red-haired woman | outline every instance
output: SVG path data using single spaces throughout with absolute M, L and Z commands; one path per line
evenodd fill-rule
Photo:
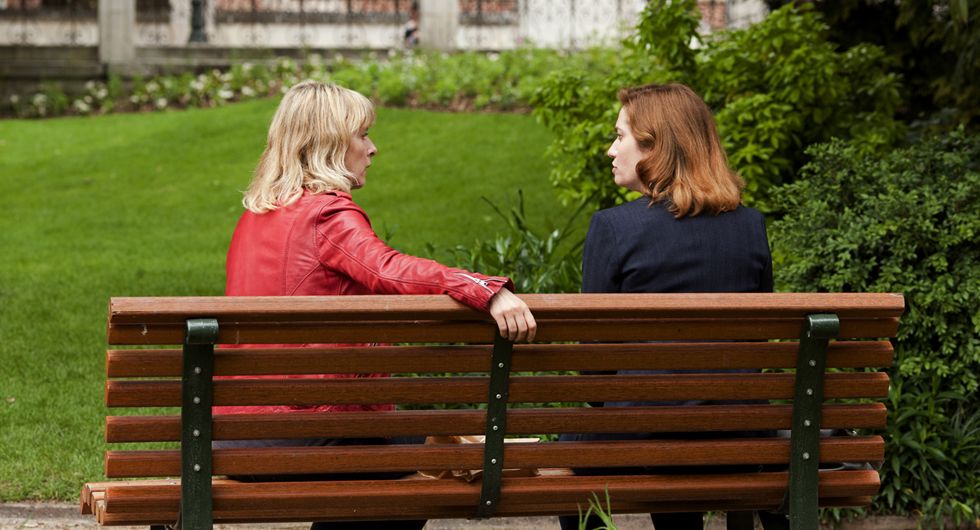
M 771 258 L 763 216 L 757 211 L 740 204 L 744 182 L 729 166 L 712 116 L 705 102 L 687 86 L 676 84 L 654 84 L 620 90 L 619 99 L 622 105 L 615 127 L 616 137 L 606 154 L 612 159 L 612 171 L 615 184 L 644 195 L 631 202 L 594 213 L 584 247 L 582 292 L 593 293 L 770 292 L 773 287 Z M 650 514 L 656 529 L 703 529 L 703 514 L 697 513 Z M 632 435 L 565 435 L 562 440 L 584 440 L 664 437 L 657 434 Z M 577 517 L 561 517 L 562 529 L 579 529 Z M 597 518 L 586 522 L 588 530 L 602 526 Z M 640 403 L 610 403 L 606 406 L 632 406 Z M 587 468 L 576 472 L 587 475 Z M 676 403 L 642 403 L 665 405 Z

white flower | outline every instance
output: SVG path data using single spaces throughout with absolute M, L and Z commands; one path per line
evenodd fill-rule
M 500 56 L 499 54 L 494 52 L 495 53 L 490 53 L 486 56 L 490 61 L 495 62 L 499 60 Z
M 47 96 L 42 93 L 38 93 L 33 96 L 32 101 L 33 105 L 39 106 L 45 104 L 47 100 Z
M 93 91 L 95 87 L 95 82 L 90 80 L 85 83 L 85 87 L 87 91 Z
M 155 81 L 151 81 L 145 85 L 145 88 L 148 93 L 152 93 L 157 92 L 160 88 L 160 87 Z
M 242 95 L 246 97 L 253 97 L 255 94 L 255 92 L 251 87 L 247 86 L 242 86 L 241 91 Z
M 202 82 L 199 77 L 198 79 L 192 80 L 189 85 L 192 90 L 196 92 L 200 92 L 203 91 L 205 85 L 203 81 Z
M 159 109 L 165 109 L 167 106 L 167 102 L 166 98 L 158 98 L 155 102 L 155 106 Z
M 98 89 L 95 93 L 95 97 L 98 99 L 103 99 L 107 98 L 108 94 L 107 88 L 103 87 Z
M 141 98 L 137 95 L 133 95 L 128 99 L 134 104 L 139 104 Z
M 224 89 L 218 91 L 218 96 L 222 99 L 226 100 L 230 99 L 234 96 L 234 92 L 230 90 Z
M 83 100 L 74 100 L 73 106 L 78 113 L 86 114 L 91 111 L 91 106 Z
M 242 63 L 241 67 L 243 72 L 249 72 L 253 69 L 253 65 L 248 62 L 244 62 L 246 63 Z
M 15 94 L 10 96 L 9 100 L 11 103 L 11 104 L 15 105 L 20 102 L 19 101 L 20 99 L 18 95 Z

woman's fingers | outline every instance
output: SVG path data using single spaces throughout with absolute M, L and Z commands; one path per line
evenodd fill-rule
M 526 324 L 526 331 L 527 329 L 526 340 L 528 342 L 533 342 L 535 338 L 537 329 L 537 324 L 532 314 L 525 304 L 524 317 Z
M 499 334 L 503 337 L 508 337 L 508 329 L 507 314 L 505 304 L 506 303 L 501 296 L 502 290 L 495 295 L 491 300 L 490 312 L 498 327 Z
M 524 336 L 526 333 L 526 327 L 519 319 L 520 315 L 510 312 L 507 317 L 508 331 L 507 337 L 509 341 L 516 342 L 522 341 Z
M 507 289 L 502 289 L 491 299 L 490 312 L 498 326 L 501 336 L 513 342 L 533 341 L 537 328 L 536 323 L 526 303 Z

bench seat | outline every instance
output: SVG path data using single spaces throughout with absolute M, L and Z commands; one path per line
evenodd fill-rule
M 523 295 L 539 322 L 538 343 L 512 345 L 498 338 L 488 317 L 441 296 L 112 298 L 107 338 L 114 347 L 107 352 L 106 404 L 133 413 L 106 417 L 106 440 L 111 443 L 154 443 L 149 449 L 110 449 L 105 456 L 106 477 L 116 481 L 85 484 L 80 505 L 103 525 L 171 525 L 180 517 L 183 528 L 209 527 L 211 523 L 450 518 L 577 514 L 592 498 L 609 499 L 614 513 L 788 509 L 798 528 L 816 524 L 816 506 L 864 506 L 881 486 L 874 465 L 884 460 L 884 440 L 873 432 L 886 426 L 888 388 L 892 344 L 904 303 L 900 294 L 708 294 L 674 295 Z M 486 443 L 210 449 L 211 440 L 334 438 L 347 439 L 486 435 Z M 315 413 L 211 415 L 210 405 L 324 405 L 398 404 L 398 410 Z M 380 373 L 397 374 L 387 378 L 313 379 L 214 379 L 223 376 Z M 561 433 L 656 433 L 652 436 L 600 441 L 555 441 Z M 415 471 L 481 470 L 479 480 L 420 478 Z M 286 482 L 242 482 L 227 478 L 249 475 L 293 476 Z M 399 479 L 355 479 L 358 472 L 410 475 Z M 589 407 L 588 402 L 640 402 L 642 406 Z M 211 343 L 199 344 L 194 325 L 212 330 Z M 505 436 L 542 437 L 538 443 L 503 443 Z M 509 476 L 504 469 L 535 469 L 537 476 Z M 356 474 L 341 480 L 322 480 L 322 474 Z M 568 468 L 588 469 L 591 475 L 572 475 Z

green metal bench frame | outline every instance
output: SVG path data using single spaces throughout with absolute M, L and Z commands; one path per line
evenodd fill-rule
M 188 319 L 183 349 L 181 466 L 182 470 L 180 516 L 176 526 L 186 530 L 213 529 L 211 432 L 214 349 L 219 336 L 217 319 Z M 793 530 L 818 530 L 818 473 L 821 413 L 827 347 L 830 339 L 837 336 L 840 326 L 838 317 L 833 314 L 814 314 L 807 316 L 800 339 L 796 375 L 791 436 L 791 455 L 788 487 L 781 511 L 787 513 Z M 512 344 L 498 335 L 494 342 L 490 375 L 481 499 L 475 511 L 476 518 L 488 518 L 493 516 L 500 497 L 501 479 L 504 466 L 504 445 Z

